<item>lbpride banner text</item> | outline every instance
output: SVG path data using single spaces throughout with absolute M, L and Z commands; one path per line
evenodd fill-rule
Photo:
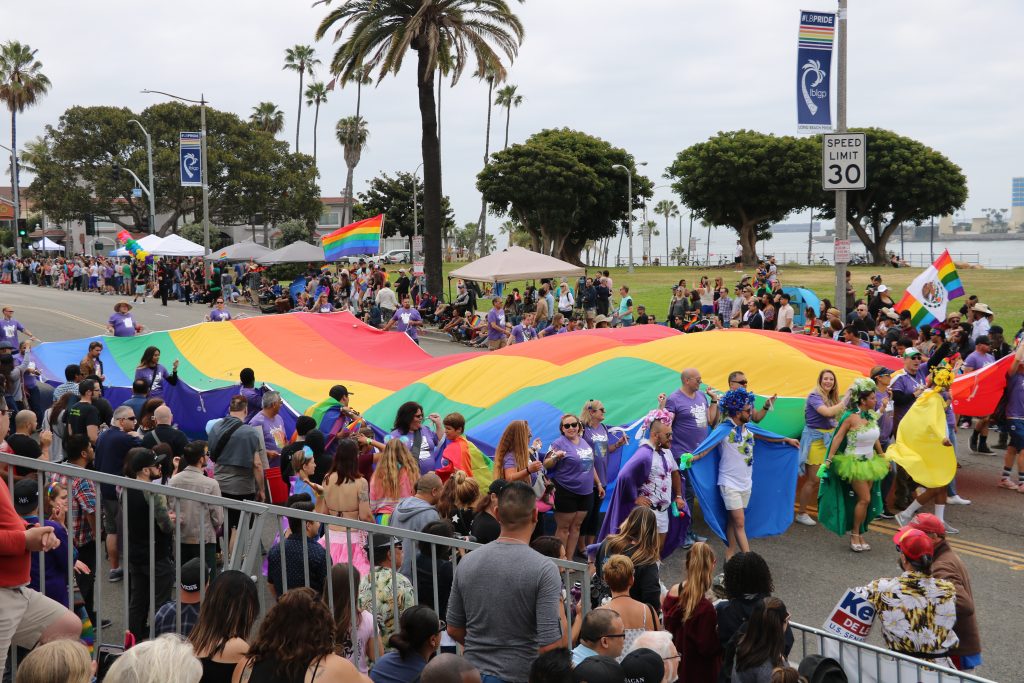
M 199 187 L 203 186 L 202 169 L 202 157 L 201 132 L 180 132 L 179 143 L 179 161 L 181 186 L 192 187 Z
M 801 11 L 798 41 L 797 82 L 797 94 L 798 130 L 805 132 L 831 131 L 833 127 L 831 120 L 831 88 L 830 83 L 833 42 L 836 18 L 835 13 Z

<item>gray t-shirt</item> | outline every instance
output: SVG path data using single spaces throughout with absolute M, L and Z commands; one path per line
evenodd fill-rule
M 260 450 L 264 471 L 266 471 L 267 465 L 262 433 L 257 428 L 243 425 L 231 434 L 218 458 L 214 468 L 215 479 L 221 487 L 221 493 L 239 496 L 256 494 L 256 483 L 252 468 L 253 454 Z M 215 423 L 209 427 L 209 450 L 212 455 L 220 439 L 233 424 L 238 422 L 237 418 L 229 417 Z
M 559 616 L 561 585 L 558 569 L 551 560 L 523 544 L 495 541 L 469 553 L 456 567 L 446 618 L 448 625 L 466 629 L 464 657 L 482 672 L 512 683 L 527 682 L 532 662 L 537 658 L 539 647 L 553 643 L 563 636 Z M 496 609 L 496 600 L 500 601 L 500 608 Z

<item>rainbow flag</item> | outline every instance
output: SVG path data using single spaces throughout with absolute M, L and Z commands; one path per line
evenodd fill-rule
M 332 262 L 346 256 L 371 255 L 379 253 L 379 248 L 384 216 L 380 215 L 344 226 L 324 237 L 322 242 L 326 262 Z
M 904 294 L 895 307 L 896 312 L 910 311 L 912 318 L 912 324 L 916 328 L 926 324 L 937 326 L 945 320 L 947 304 L 951 300 L 964 295 L 964 289 L 957 271 L 947 249 L 938 259 L 909 284 Z

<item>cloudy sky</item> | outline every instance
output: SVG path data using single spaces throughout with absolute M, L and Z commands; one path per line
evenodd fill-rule
M 596 135 L 633 153 L 657 185 L 676 152 L 719 131 L 746 128 L 781 134 L 795 134 L 795 82 L 797 27 L 800 9 L 830 10 L 834 3 L 790 0 L 530 0 L 515 7 L 526 27 L 526 39 L 509 77 L 525 98 L 522 106 L 512 111 L 510 141 L 520 141 L 542 128 L 567 126 Z M 72 105 L 116 105 L 141 110 L 159 99 L 139 92 L 146 87 L 198 98 L 201 91 L 214 106 L 245 116 L 262 100 L 274 101 L 287 113 L 284 139 L 293 140 L 298 90 L 297 76 L 281 69 L 285 47 L 312 42 L 314 30 L 327 10 L 306 0 L 178 0 L 171 2 L 49 0 L 12 5 L 4 13 L 3 40 L 15 38 L 36 48 L 54 87 L 42 102 L 19 118 L 19 141 L 35 137 Z M 1020 122 L 1024 96 L 1019 86 L 1024 64 L 1019 38 L 1024 6 L 1019 0 L 902 0 L 856 0 L 850 13 L 849 124 L 889 128 L 939 149 L 964 169 L 971 189 L 966 213 L 977 216 L 984 207 L 1009 207 L 1010 177 L 1024 174 L 1024 142 Z M 419 162 L 419 119 L 415 89 L 415 60 L 410 59 L 401 73 L 363 91 L 363 111 L 372 135 L 356 175 L 357 193 L 379 171 L 413 170 Z M 467 76 L 454 88 L 444 88 L 442 106 L 444 191 L 451 196 L 459 224 L 477 219 L 480 204 L 473 180 L 482 163 L 487 96 L 485 85 Z M 332 129 L 338 118 L 355 113 L 355 89 L 334 92 L 321 110 L 319 162 L 323 195 L 340 195 L 345 175 L 344 161 Z M 303 112 L 301 151 L 312 151 L 312 110 Z M 495 111 L 492 151 L 503 144 L 503 112 Z M 314 46 L 327 63 L 335 48 L 327 38 Z M 10 140 L 9 119 L 0 119 L 0 137 Z M 658 199 L 671 196 L 666 186 L 655 190 Z

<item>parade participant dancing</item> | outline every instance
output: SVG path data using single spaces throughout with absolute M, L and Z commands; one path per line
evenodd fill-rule
M 149 346 L 145 350 L 135 371 L 134 379 L 140 379 L 145 380 L 150 388 L 148 396 L 152 398 L 162 398 L 164 394 L 164 383 L 176 386 L 178 382 L 178 372 L 179 360 L 175 360 L 172 365 L 172 372 L 168 373 L 166 367 L 159 363 L 161 354 L 160 349 L 154 346 Z
M 818 468 L 824 461 L 828 450 L 827 443 L 836 425 L 835 417 L 845 411 L 849 400 L 848 396 L 839 398 L 836 374 L 830 369 L 824 369 L 819 372 L 815 389 L 808 395 L 805 406 L 805 424 L 800 441 L 800 453 L 801 465 L 806 465 L 805 480 L 800 490 L 795 522 L 811 527 L 816 524 L 806 511 L 809 502 L 817 497 L 819 489 Z
M 879 483 L 889 471 L 889 464 L 880 445 L 879 414 L 873 410 L 876 400 L 876 384 L 868 378 L 858 378 L 850 391 L 851 402 L 856 408 L 844 414 L 831 440 L 827 458 L 817 471 L 821 482 L 818 497 L 819 520 L 829 529 L 839 535 L 851 532 L 851 550 L 858 552 L 870 550 L 871 546 L 862 539 L 869 523 L 883 511 Z M 857 496 L 854 504 L 849 494 L 851 489 Z

